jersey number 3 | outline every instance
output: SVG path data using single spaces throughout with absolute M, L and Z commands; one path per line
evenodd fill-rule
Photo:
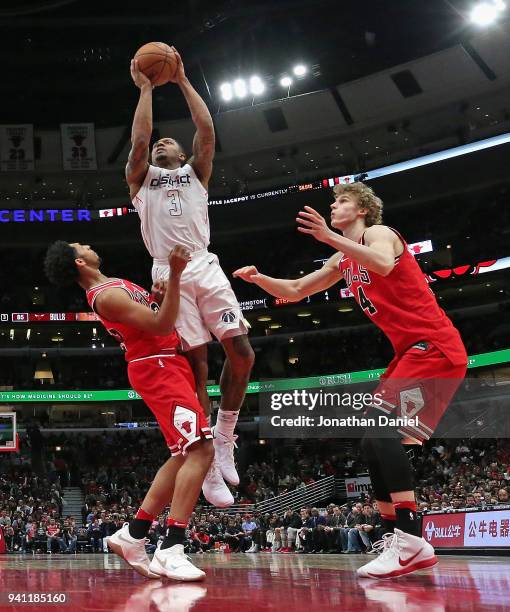
M 367 297 L 364 291 L 362 286 L 358 286 L 358 291 L 359 303 L 363 310 L 368 310 L 369 315 L 373 315 L 377 313 L 377 309 L 373 304 Z
M 182 216 L 182 209 L 179 192 L 176 190 L 167 190 L 168 204 L 168 209 L 171 216 Z

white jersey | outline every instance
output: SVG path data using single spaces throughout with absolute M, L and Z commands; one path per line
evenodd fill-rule
M 208 215 L 208 194 L 190 164 L 185 164 L 183 167 L 171 170 L 150 165 L 141 188 L 132 201 L 140 217 L 142 238 L 148 251 L 154 259 L 166 262 L 170 251 L 177 245 L 182 245 L 192 252 L 207 249 L 210 241 L 210 231 Z

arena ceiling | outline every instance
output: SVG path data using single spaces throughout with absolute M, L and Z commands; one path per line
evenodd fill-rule
M 451 46 L 470 33 L 465 11 L 472 4 L 467 0 L 428 0 L 424 3 L 405 0 L 227 0 L 187 0 L 176 3 L 156 1 L 139 4 L 117 0 L 84 3 L 77 0 L 60 0 L 16 2 L 7 0 L 0 9 L 0 25 L 2 32 L 3 83 L 9 94 L 2 99 L 2 123 L 31 122 L 41 126 L 55 126 L 64 121 L 93 121 L 99 126 L 129 123 L 137 93 L 129 76 L 129 60 L 140 45 L 151 40 L 161 40 L 174 45 L 181 51 L 189 76 L 214 111 L 221 109 L 217 87 L 226 79 L 257 74 L 274 84 L 274 99 L 283 94 L 276 89 L 278 78 L 299 60 L 309 67 L 308 76 L 300 81 L 292 93 L 299 94 L 347 82 Z M 179 118 L 186 113 L 182 98 L 173 87 L 157 89 L 159 119 Z

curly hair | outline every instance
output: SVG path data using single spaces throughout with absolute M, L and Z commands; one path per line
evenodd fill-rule
M 336 197 L 344 193 L 354 195 L 357 199 L 359 208 L 367 211 L 365 219 L 366 227 L 382 224 L 382 219 L 383 203 L 381 199 L 375 195 L 373 189 L 361 182 L 357 182 L 349 184 L 341 184 L 337 185 L 332 189 Z
M 69 286 L 78 280 L 79 274 L 75 261 L 77 255 L 75 250 L 69 243 L 60 240 L 55 242 L 48 248 L 44 263 L 44 269 L 46 276 L 51 283 L 57 286 Z

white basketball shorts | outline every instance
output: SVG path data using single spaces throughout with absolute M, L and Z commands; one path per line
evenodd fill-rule
M 211 332 L 220 341 L 225 338 L 248 333 L 248 324 L 244 319 L 237 299 L 225 274 L 220 266 L 218 257 L 212 253 L 205 250 L 191 253 L 192 257 L 181 277 L 181 297 L 180 308 L 176 324 L 176 328 L 183 342 L 183 349 L 189 350 L 212 340 Z M 169 267 L 163 260 L 155 260 L 152 269 L 152 281 L 169 279 Z

